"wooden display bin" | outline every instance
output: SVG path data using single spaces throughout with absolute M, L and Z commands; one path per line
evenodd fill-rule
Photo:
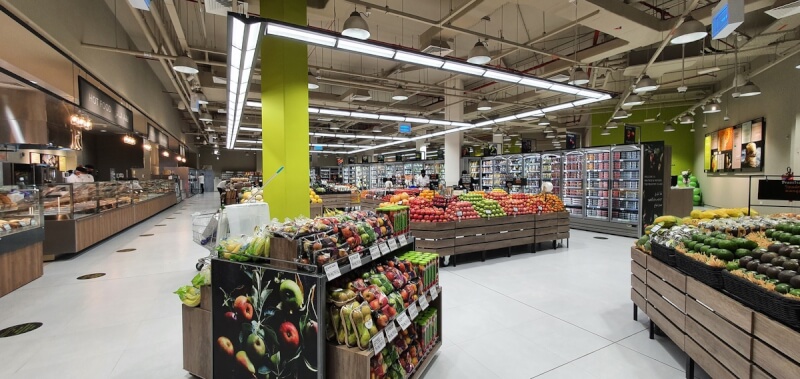
M 196 307 L 182 306 L 183 348 L 183 369 L 195 376 L 206 379 L 212 378 L 212 353 L 211 290 L 211 286 L 201 286 L 201 301 L 200 306 Z
M 328 208 L 335 208 L 335 209 L 351 207 L 352 203 L 352 194 L 348 193 L 343 194 L 321 194 L 319 195 L 322 200 L 325 207 Z
M 326 379 L 368 379 L 371 377 L 370 373 L 370 361 L 374 354 L 371 350 L 364 351 L 357 348 L 352 348 L 342 345 L 329 344 L 327 346 L 327 365 L 326 363 L 327 372 Z M 437 309 L 438 317 L 437 321 L 439 333 L 439 340 L 420 361 L 414 372 L 407 379 L 418 379 L 422 377 L 425 371 L 432 362 L 435 355 L 442 345 L 443 327 L 442 322 L 443 316 L 441 287 L 439 287 L 439 295 L 436 300 L 430 300 L 429 305 Z M 430 299 L 429 293 L 425 295 Z
M 310 218 L 314 218 L 322 216 L 323 212 L 323 204 L 317 203 L 311 203 L 310 206 Z

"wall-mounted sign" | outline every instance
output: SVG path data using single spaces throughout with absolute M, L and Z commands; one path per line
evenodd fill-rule
M 758 200 L 776 200 L 795 201 L 800 200 L 800 181 L 794 180 L 759 180 L 758 185 Z
M 321 145 L 313 145 L 313 150 L 316 151 L 323 151 L 323 146 Z
M 411 125 L 409 124 L 408 124 L 403 123 L 399 124 L 399 132 L 402 133 L 406 134 L 411 133 Z
M 162 132 L 158 132 L 158 143 L 160 146 L 168 149 L 169 147 L 169 136 Z
M 627 123 L 624 127 L 624 144 L 635 144 L 637 139 L 636 137 L 637 131 L 637 127 L 633 125 L 627 125 Z
M 765 130 L 766 123 L 764 118 L 760 118 L 737 125 L 724 128 L 706 135 L 704 141 L 704 168 L 705 172 L 763 171 L 764 166 Z
M 577 149 L 578 145 L 578 135 L 573 133 L 566 133 L 566 149 L 569 150 Z
M 147 139 L 150 142 L 158 144 L 158 138 L 159 131 L 152 125 L 148 123 L 147 126 L 148 130 L 148 134 Z
M 133 130 L 133 118 L 132 111 L 84 79 L 79 76 L 79 90 L 80 106 L 102 118 L 127 130 Z
M 712 24 L 711 33 L 712 39 L 723 39 L 729 36 L 739 26 L 744 22 L 744 0 L 721 0 L 712 10 Z
M 185 146 L 181 144 L 180 146 L 179 144 L 179 150 L 180 156 L 185 156 Z
M 363 157 L 362 155 L 361 163 L 369 163 L 369 156 L 365 155 Z
M 384 163 L 384 159 L 385 159 L 383 155 L 379 155 L 375 156 L 377 157 L 377 162 L 380 163 Z

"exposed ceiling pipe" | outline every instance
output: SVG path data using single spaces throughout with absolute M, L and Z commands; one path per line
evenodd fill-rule
M 132 50 L 86 43 L 81 43 L 82 46 L 89 48 L 106 51 L 113 52 L 135 56 L 144 59 L 154 59 L 152 60 L 166 59 L 172 61 L 178 58 L 178 56 L 154 53 L 145 51 Z M 202 64 L 212 66 L 227 67 L 227 64 L 222 62 L 206 61 L 194 61 L 198 64 Z
M 375 10 L 380 10 L 386 13 L 414 21 L 431 26 L 439 27 L 457 32 L 474 36 L 529 51 L 533 53 L 574 63 L 585 65 L 571 58 L 561 55 L 531 47 L 526 45 L 471 30 L 450 25 L 439 25 L 437 21 L 428 19 L 415 15 L 401 11 L 392 9 L 387 6 L 382 6 L 364 1 L 360 0 L 344 0 L 357 5 L 365 6 Z
M 690 4 L 686 7 L 680 17 L 676 21 L 670 32 L 669 32 L 643 69 L 641 73 L 634 79 L 633 84 L 624 91 L 617 105 L 606 123 L 607 124 L 613 120 L 613 114 L 622 109 L 622 105 L 630 95 L 633 89 L 647 72 L 647 70 L 656 60 L 661 53 L 670 42 L 670 38 L 675 32 L 678 27 L 684 22 L 684 18 L 699 4 L 700 0 L 692 0 Z
M 155 40 L 155 39 L 140 12 L 132 6 L 130 2 L 125 2 L 130 10 L 135 20 L 143 32 L 151 47 L 155 51 L 159 51 L 159 47 Z M 159 59 L 162 66 L 182 101 L 187 110 L 191 109 L 189 100 L 186 97 L 182 91 L 181 87 L 176 80 L 171 66 L 166 59 Z M 203 130 L 202 125 L 192 112 L 188 112 L 198 129 Z
M 461 6 L 446 16 L 437 23 L 439 27 L 448 23 L 454 18 L 479 0 L 469 0 Z
M 175 4 L 174 0 L 164 0 L 164 4 L 166 8 L 170 21 L 173 26 L 175 33 L 182 50 L 184 54 L 188 54 L 189 50 L 189 46 L 187 42 L 186 36 L 181 25 L 178 13 Z M 164 38 L 167 42 L 171 44 L 171 41 L 166 34 Z

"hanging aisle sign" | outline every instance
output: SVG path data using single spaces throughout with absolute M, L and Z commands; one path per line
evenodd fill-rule
M 723 39 L 727 37 L 739 27 L 744 22 L 744 0 L 721 0 L 712 10 L 712 22 L 711 33 L 712 39 Z
M 127 130 L 133 130 L 133 116 L 132 111 L 115 100 L 110 96 L 81 77 L 78 77 L 80 106 L 90 112 Z

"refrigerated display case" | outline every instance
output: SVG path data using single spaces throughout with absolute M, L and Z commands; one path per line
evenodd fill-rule
M 467 167 L 466 169 L 472 179 L 479 180 L 480 176 L 480 158 L 465 158 L 465 164 L 461 167 Z
M 532 154 L 526 154 L 524 157 L 524 175 L 527 180 L 527 184 L 523 189 L 525 193 L 532 194 L 538 194 L 541 190 L 541 155 L 537 153 Z
M 613 176 L 612 195 L 612 208 L 611 221 L 629 224 L 638 225 L 641 218 L 641 209 L 640 205 L 641 199 L 641 153 L 638 147 L 634 146 L 612 147 Z
M 31 187 L 12 186 L 0 186 L 0 263 L 0 298 L 43 275 L 42 257 L 43 253 L 43 241 L 45 237 L 43 216 L 39 189 Z
M 584 213 L 584 157 L 583 152 L 577 151 L 571 151 L 564 154 L 563 159 L 563 188 L 562 197 L 566 210 L 572 216 L 583 217 Z
M 507 170 L 507 180 L 510 180 L 520 178 L 524 178 L 524 160 L 522 155 L 509 155 L 506 160 Z M 512 185 L 508 192 L 513 193 L 523 193 L 523 185 Z
M 586 218 L 607 221 L 609 220 L 609 204 L 610 152 L 607 147 L 602 149 L 586 149 L 586 197 L 585 201 L 586 211 Z
M 540 177 L 542 182 L 551 182 L 553 186 L 553 190 L 552 193 L 556 194 L 560 194 L 562 185 L 561 178 L 562 170 L 561 163 L 562 153 L 550 153 L 543 153 L 541 156 L 541 175 Z
M 486 191 L 496 188 L 504 188 L 507 169 L 507 162 L 506 158 L 499 156 L 492 157 L 481 159 L 481 188 Z
M 387 172 L 386 165 L 383 163 L 374 163 L 369 166 L 369 187 L 373 188 L 384 187 L 384 179 L 388 177 Z

